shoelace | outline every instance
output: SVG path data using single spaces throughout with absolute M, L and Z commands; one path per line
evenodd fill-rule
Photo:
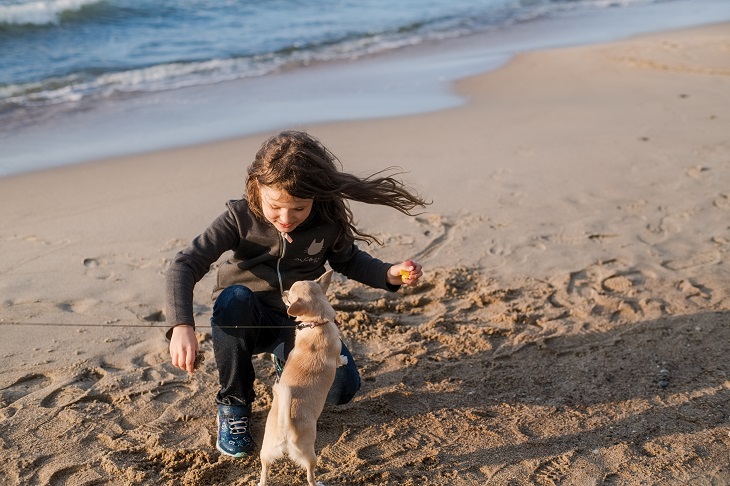
M 227 418 L 230 428 L 230 433 L 234 435 L 243 434 L 247 432 L 248 421 L 248 417 L 243 417 L 238 420 L 231 418 Z

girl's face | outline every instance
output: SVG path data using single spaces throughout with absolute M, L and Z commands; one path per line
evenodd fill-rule
M 259 186 L 263 216 L 278 229 L 282 233 L 287 233 L 292 231 L 310 215 L 313 204 L 313 199 L 304 199 L 294 198 L 286 192 L 269 186 Z

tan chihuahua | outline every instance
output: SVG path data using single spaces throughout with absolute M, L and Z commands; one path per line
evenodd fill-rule
M 279 381 L 273 387 L 273 400 L 267 420 L 260 456 L 262 466 L 259 486 L 266 486 L 270 465 L 286 454 L 294 461 L 306 469 L 308 486 L 322 485 L 314 480 L 314 471 L 317 461 L 315 446 L 317 421 L 323 409 L 328 392 L 333 383 L 337 367 L 347 365 L 347 358 L 340 355 L 341 343 L 335 319 L 335 312 L 326 297 L 325 293 L 331 281 L 333 271 L 329 270 L 316 281 L 301 281 L 294 283 L 289 291 L 284 293 L 284 301 L 288 306 L 288 312 L 298 323 L 294 346 L 287 359 Z

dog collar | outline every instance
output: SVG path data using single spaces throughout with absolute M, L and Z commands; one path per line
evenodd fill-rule
M 325 324 L 330 321 L 328 320 L 323 322 L 318 323 L 314 322 L 302 322 L 296 325 L 296 330 L 300 330 L 308 328 L 314 328 Z M 337 320 L 333 320 L 334 324 L 338 327 L 340 326 L 339 322 Z

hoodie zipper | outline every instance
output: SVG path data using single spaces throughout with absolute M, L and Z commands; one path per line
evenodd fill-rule
M 286 250 L 287 241 L 290 242 L 292 241 L 290 236 L 284 233 L 279 233 L 282 241 L 281 253 L 276 265 L 277 275 L 280 290 L 280 294 L 283 295 L 284 293 L 283 284 L 283 280 L 281 275 L 280 266 L 281 262 L 285 256 Z

